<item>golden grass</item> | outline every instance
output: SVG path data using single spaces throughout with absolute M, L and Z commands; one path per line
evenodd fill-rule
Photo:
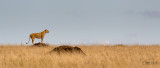
M 160 46 L 138 46 L 140 45 L 134 46 L 122 46 L 124 45 L 110 46 L 97 45 L 89 46 L 77 46 L 79 47 L 87 54 L 86 56 L 75 54 L 67 54 L 61 55 L 51 54 L 47 53 L 52 50 L 55 46 L 43 47 L 39 47 L 23 46 L 13 45 L 15 46 L 7 45 L 1 45 L 0 48 L 0 68 L 160 68 Z

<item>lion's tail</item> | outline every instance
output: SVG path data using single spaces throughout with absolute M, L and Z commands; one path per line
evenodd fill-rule
M 29 36 L 29 41 L 25 43 L 28 44 L 30 41 L 30 37 Z

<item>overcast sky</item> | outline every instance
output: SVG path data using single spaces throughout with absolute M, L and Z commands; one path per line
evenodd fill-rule
M 108 42 L 112 44 L 160 44 L 160 0 L 0 0 L 0 44 L 18 44 L 22 43 L 24 44 L 28 41 L 30 33 L 34 33 L 43 31 L 43 30 L 47 29 L 51 32 L 48 34 L 46 34 L 44 41 L 45 43 L 56 44 L 80 44 L 85 43 L 83 44 L 101 43 Z M 40 42 L 37 38 L 35 42 Z

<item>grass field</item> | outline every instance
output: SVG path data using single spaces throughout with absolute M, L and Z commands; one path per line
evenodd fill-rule
M 77 54 L 68 54 L 58 55 L 53 53 L 51 54 L 47 53 L 52 50 L 56 46 L 42 47 L 33 47 L 25 45 L 22 46 L 18 45 L 0 45 L 0 68 L 160 68 L 160 46 L 156 45 L 144 46 L 143 45 L 127 46 L 120 45 L 116 46 L 112 46 L 94 45 L 87 46 L 83 45 L 77 47 L 80 47 L 86 54 L 86 56 Z

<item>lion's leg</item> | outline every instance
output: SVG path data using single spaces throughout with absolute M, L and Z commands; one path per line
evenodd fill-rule
M 34 44 L 34 42 L 35 38 L 32 38 L 32 44 Z
M 43 43 L 43 38 L 41 38 L 41 43 Z

